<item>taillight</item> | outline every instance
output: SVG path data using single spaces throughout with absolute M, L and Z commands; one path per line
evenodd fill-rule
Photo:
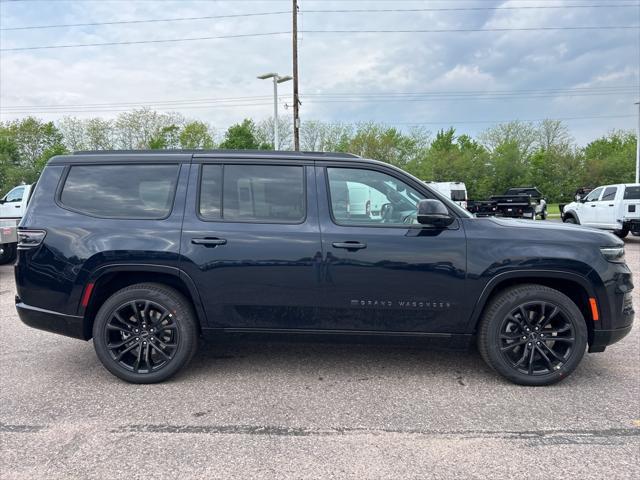
M 24 230 L 20 229 L 17 234 L 18 238 L 18 249 L 28 249 L 36 247 L 40 245 L 44 239 L 46 235 L 46 231 L 42 230 Z

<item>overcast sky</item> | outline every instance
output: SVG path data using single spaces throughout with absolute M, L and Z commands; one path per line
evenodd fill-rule
M 578 29 L 574 27 L 640 26 L 640 8 L 638 0 L 417 0 L 411 1 L 359 0 L 323 1 L 299 0 L 301 119 L 350 122 L 374 120 L 403 128 L 418 123 L 433 131 L 453 125 L 460 132 L 475 134 L 499 120 L 565 119 L 578 143 L 584 143 L 615 128 L 635 129 L 640 95 L 640 29 Z M 207 120 L 219 131 L 248 116 L 259 120 L 272 114 L 272 85 L 255 77 L 267 71 L 291 74 L 291 33 L 178 42 L 25 50 L 15 48 L 290 32 L 291 13 L 182 21 L 13 30 L 14 27 L 285 12 L 291 9 L 291 0 L 173 1 L 146 0 L 128 1 L 1 1 L 0 111 L 2 120 L 24 117 L 30 113 L 51 121 L 66 115 L 113 117 L 136 104 L 147 103 L 158 111 L 178 111 L 188 117 Z M 486 30 L 481 32 L 409 33 L 317 33 L 328 30 L 455 30 Z M 281 115 L 290 114 L 292 82 L 281 84 Z M 432 11 L 390 12 L 313 12 L 313 10 L 363 10 L 408 9 Z M 525 30 L 540 27 L 572 27 L 564 30 Z M 561 5 L 574 6 L 570 8 L 547 8 Z

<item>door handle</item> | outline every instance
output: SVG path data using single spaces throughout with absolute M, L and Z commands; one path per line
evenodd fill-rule
M 333 242 L 332 245 L 335 248 L 339 248 L 346 249 L 351 251 L 355 251 L 357 250 L 366 248 L 366 243 L 362 243 L 357 241 L 347 241 L 345 242 Z
M 191 243 L 198 245 L 203 245 L 206 247 L 215 247 L 220 245 L 224 245 L 227 243 L 227 239 L 216 238 L 192 238 Z
M 612 207 L 614 206 L 614 204 L 610 204 L 607 206 Z
M 592 208 L 597 206 L 594 204 L 591 205 Z

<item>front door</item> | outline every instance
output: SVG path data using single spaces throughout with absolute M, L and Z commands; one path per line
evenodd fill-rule
M 581 206 L 579 214 L 579 220 L 582 226 L 597 226 L 599 222 L 598 217 L 598 213 L 600 205 L 599 199 L 603 191 L 603 187 L 599 187 L 588 194 Z
M 457 219 L 449 228 L 439 229 L 422 226 L 416 222 L 416 206 L 421 199 L 434 197 L 430 192 L 408 177 L 403 179 L 401 173 L 381 167 L 346 168 L 334 163 L 316 166 L 322 244 L 326 255 L 323 272 L 327 313 L 321 320 L 325 328 L 408 332 L 445 333 L 465 333 L 472 303 L 464 300 L 466 276 L 466 240 L 462 223 Z M 367 190 L 367 200 L 382 204 L 378 210 L 351 212 L 350 191 L 356 191 L 360 202 L 363 190 Z
M 207 315 L 208 327 L 234 329 L 294 329 L 315 327 L 315 309 L 319 304 L 321 251 L 312 162 L 289 163 L 227 162 L 195 158 L 191 170 L 187 207 L 182 235 L 181 268 L 195 281 Z

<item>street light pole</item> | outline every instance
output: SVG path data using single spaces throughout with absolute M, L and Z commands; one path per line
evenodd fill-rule
M 287 75 L 281 76 L 277 73 L 270 72 L 256 77 L 263 80 L 271 78 L 273 79 L 274 110 L 274 150 L 279 150 L 279 139 L 278 116 L 278 84 L 288 81 L 292 79 L 292 77 Z
M 274 103 L 274 150 L 279 150 L 279 139 L 278 116 L 278 87 L 277 76 L 274 76 L 273 79 Z
M 638 105 L 638 117 L 636 137 L 636 156 L 635 183 L 640 183 L 640 102 L 636 102 L 635 105 Z

